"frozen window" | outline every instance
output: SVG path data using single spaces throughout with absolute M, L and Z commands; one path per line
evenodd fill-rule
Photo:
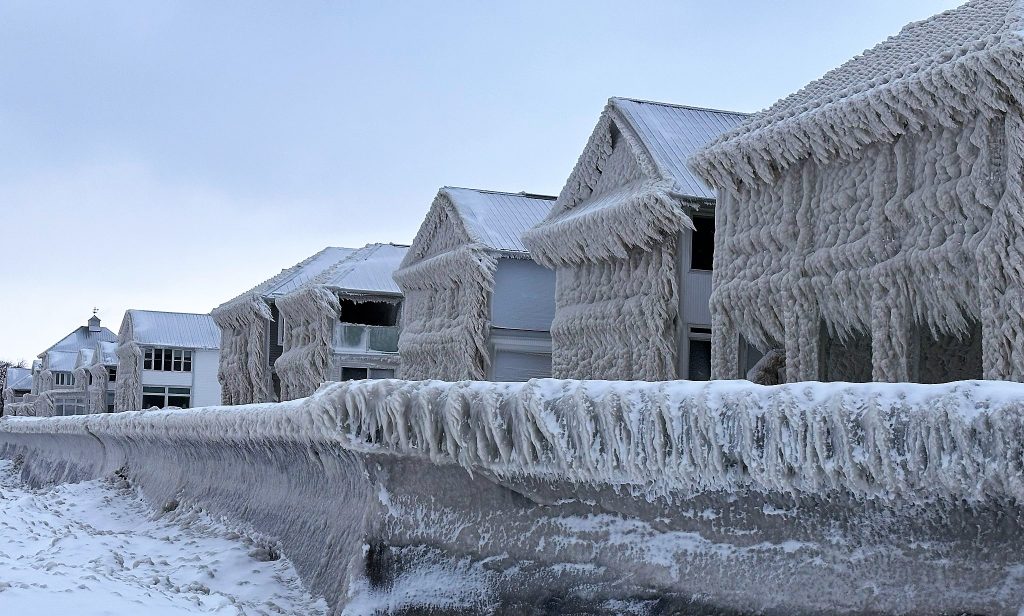
M 378 326 L 396 326 L 399 308 L 395 303 L 369 301 L 365 302 L 354 302 L 350 300 L 341 300 L 341 321 L 345 323 Z
M 157 348 L 146 348 L 144 354 L 144 369 L 159 371 L 191 372 L 192 368 L 192 350 Z
M 116 380 L 117 370 L 116 366 L 107 367 L 108 382 L 115 382 Z
M 394 378 L 395 374 L 395 369 L 369 369 L 369 378 L 374 379 L 385 379 Z
M 705 381 L 710 380 L 711 372 L 711 329 L 703 326 L 695 326 L 689 329 L 688 371 L 687 378 L 694 381 Z
M 709 271 L 713 269 L 713 262 L 715 227 L 714 219 L 709 217 L 696 217 L 692 218 L 695 228 L 691 236 L 691 269 Z

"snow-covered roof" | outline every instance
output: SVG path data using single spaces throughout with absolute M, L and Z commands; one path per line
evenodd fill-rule
M 94 348 L 87 348 L 79 350 L 76 360 L 76 368 L 92 366 L 96 353 Z
M 89 327 L 86 325 L 77 328 L 38 356 L 41 358 L 49 351 L 70 351 L 75 353 L 82 348 L 90 348 L 94 346 L 96 342 L 104 341 L 113 342 L 117 342 L 117 335 L 110 330 L 104 327 L 100 327 L 98 331 L 90 331 Z
M 522 233 L 544 219 L 551 210 L 555 197 L 522 193 L 513 193 L 453 187 L 444 187 L 440 191 L 448 197 L 458 213 L 472 239 L 490 248 L 501 251 L 528 252 L 527 248 L 522 241 Z
M 377 243 L 368 245 L 355 251 L 346 259 L 338 263 L 316 279 L 315 283 L 338 290 L 358 293 L 401 294 L 400 290 L 393 278 L 394 271 L 398 268 L 408 251 L 409 246 Z
M 47 370 L 65 372 L 71 372 L 75 371 L 79 350 L 51 350 L 44 353 L 44 365 Z
M 102 363 L 108 366 L 113 365 L 117 365 L 118 361 L 117 354 L 117 343 L 111 342 L 98 342 L 96 348 L 98 353 L 101 355 Z
M 210 314 L 180 313 L 129 309 L 125 315 L 125 319 L 130 320 L 132 341 L 139 345 L 174 347 L 196 349 L 220 349 L 220 331 Z
M 278 274 L 247 291 L 218 306 L 219 310 L 243 299 L 255 296 L 271 299 L 285 295 L 298 289 L 352 254 L 356 249 L 340 247 L 327 247 L 293 266 L 283 270 Z
M 722 184 L 731 177 L 743 182 L 770 179 L 780 170 L 810 155 L 821 162 L 852 156 L 868 143 L 891 140 L 928 122 L 948 123 L 951 115 L 979 110 L 995 113 L 1020 104 L 1019 84 L 1024 76 L 1021 60 L 1024 56 L 1024 3 L 1020 0 L 974 0 L 959 7 L 905 26 L 899 33 L 855 57 L 759 113 L 742 126 L 724 135 L 695 156 L 692 165 L 701 176 Z
M 31 390 L 32 384 L 32 372 L 30 369 L 11 366 L 7 368 L 6 379 L 6 387 L 15 390 Z
M 715 199 L 715 191 L 686 166 L 691 155 L 725 132 L 735 128 L 744 122 L 749 116 L 743 113 L 618 97 L 609 99 L 609 106 L 620 114 L 635 132 L 641 143 L 647 150 L 662 175 L 675 181 L 675 192 L 687 197 L 698 199 Z
M 549 267 L 583 261 L 622 257 L 632 248 L 648 249 L 668 237 L 674 237 L 689 224 L 687 209 L 700 207 L 715 199 L 715 191 L 686 165 L 690 156 L 722 133 L 741 125 L 749 116 L 742 113 L 616 97 L 608 101 L 587 144 L 548 216 L 523 236 L 535 259 Z

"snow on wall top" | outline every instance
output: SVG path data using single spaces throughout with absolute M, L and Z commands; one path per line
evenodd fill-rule
M 728 176 L 749 183 L 756 177 L 771 180 L 779 166 L 783 168 L 811 154 L 820 162 L 847 156 L 873 141 L 889 141 L 926 121 L 948 123 L 950 113 L 972 108 L 1005 109 L 1009 101 L 1019 97 L 1017 86 L 1024 25 L 1024 7 L 1021 0 L 973 0 L 961 6 L 904 27 L 899 33 L 871 48 L 752 117 L 747 123 L 725 134 L 695 155 L 690 166 L 714 184 L 725 184 Z
M 692 154 L 724 133 L 742 124 L 749 116 L 744 113 L 724 111 L 626 98 L 612 97 L 609 102 L 633 128 L 664 177 L 674 180 L 676 192 L 695 199 L 715 199 L 715 191 L 687 167 L 687 162 Z
M 220 331 L 210 314 L 178 313 L 131 309 L 126 312 L 125 319 L 130 319 L 133 342 L 139 345 L 152 346 L 164 346 L 184 348 L 217 350 L 220 346 Z
M 32 386 L 32 372 L 30 369 L 11 366 L 7 368 L 6 379 L 6 387 L 13 390 L 30 390 Z
M 555 197 L 520 193 L 513 193 L 453 187 L 445 187 L 441 190 L 451 200 L 471 237 L 485 246 L 495 250 L 515 252 L 528 252 L 528 248 L 522 243 L 522 233 L 544 219 L 551 210 Z
M 394 271 L 398 268 L 410 248 L 404 245 L 386 244 L 377 243 L 368 245 L 355 251 L 344 260 L 340 261 L 317 277 L 312 284 L 325 286 L 341 291 L 348 291 L 358 293 L 389 294 L 400 295 L 401 291 L 393 278 Z
M 96 342 L 117 342 L 117 334 L 102 326 L 98 332 L 90 331 L 89 326 L 80 326 L 38 356 L 42 359 L 46 353 L 52 351 L 68 351 L 77 354 L 78 349 L 93 347 Z
M 743 381 L 608 382 L 542 379 L 521 383 L 406 381 L 386 379 L 326 384 L 308 398 L 284 403 L 167 411 L 143 411 L 56 418 L 0 417 L 0 434 L 89 434 L 103 437 L 268 445 L 269 441 L 337 444 L 352 450 L 406 456 L 437 464 L 458 464 L 471 471 L 485 471 L 498 478 L 534 477 L 627 487 L 639 494 L 687 497 L 703 493 L 745 492 L 819 495 L 844 494 L 857 498 L 921 504 L 937 501 L 963 503 L 1020 501 L 1024 496 L 1024 441 L 1024 383 L 969 381 L 937 385 L 893 384 L 803 383 L 766 387 Z
M 241 300 L 254 296 L 269 298 L 279 297 L 299 289 L 327 270 L 352 254 L 356 249 L 340 247 L 327 247 L 293 266 L 283 270 L 278 274 L 247 291 L 218 306 L 215 310 L 220 310 Z

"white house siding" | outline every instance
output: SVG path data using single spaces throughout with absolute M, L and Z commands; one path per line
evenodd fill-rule
M 221 387 L 218 379 L 219 357 L 219 351 L 211 350 L 195 350 L 193 354 L 193 384 L 192 403 L 194 407 L 221 405 Z
M 543 267 L 531 260 L 499 258 L 494 273 L 494 288 L 491 300 L 491 326 L 506 329 L 517 329 L 541 331 L 549 331 L 555 312 L 555 275 L 553 271 Z

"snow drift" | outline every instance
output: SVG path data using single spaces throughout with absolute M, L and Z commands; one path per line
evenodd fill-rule
M 23 458 L 23 477 L 34 483 L 84 480 L 124 469 L 156 508 L 193 504 L 278 542 L 310 588 L 347 614 L 428 606 L 440 610 L 584 610 L 600 613 L 729 610 L 744 612 L 1016 613 L 1024 599 L 1024 521 L 1019 501 L 1024 492 L 1024 384 L 984 382 L 924 385 L 809 383 L 764 387 L 740 381 L 655 383 L 538 380 L 523 384 L 385 380 L 328 384 L 307 399 L 278 404 L 57 418 L 11 418 L 0 421 L 0 456 Z M 441 597 L 429 591 L 437 583 L 452 590 Z

